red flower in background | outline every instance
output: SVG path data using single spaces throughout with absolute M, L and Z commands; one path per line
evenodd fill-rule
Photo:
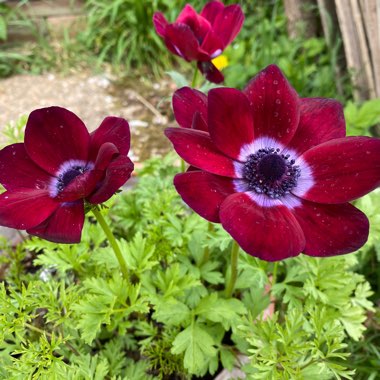
M 220 223 L 247 253 L 265 260 L 274 261 L 297 255 L 301 252 L 311 256 L 327 256 L 353 252 L 362 246 L 367 240 L 369 224 L 365 215 L 348 202 L 364 195 L 380 185 L 380 139 L 364 137 L 345 137 L 345 123 L 341 104 L 334 99 L 311 98 L 299 98 L 277 66 L 271 65 L 254 77 L 243 92 L 230 88 L 211 89 L 207 97 L 189 88 L 179 90 L 174 97 L 174 108 L 176 119 L 183 128 L 167 128 L 166 133 L 178 154 L 193 167 L 186 173 L 178 174 L 174 180 L 175 187 L 185 202 L 200 215 L 209 221 Z
M 18 229 L 25 229 L 29 233 L 54 242 L 65 243 L 75 243 L 80 241 L 84 218 L 84 201 L 94 204 L 100 204 L 109 199 L 129 178 L 133 169 L 133 164 L 127 156 L 130 146 L 130 133 L 127 121 L 117 117 L 107 117 L 93 133 L 89 134 L 84 124 L 74 113 L 58 106 L 34 110 L 30 115 L 25 129 L 25 142 L 9 145 L 0 151 L 0 182 L 7 191 L 0 195 L 0 225 Z
M 236 5 L 224 6 L 222 2 L 218 1 L 211 1 L 205 5 L 200 14 L 195 11 L 191 5 L 187 4 L 180 14 L 175 22 L 170 24 L 161 12 L 156 12 L 153 17 L 153 21 L 157 34 L 164 39 L 167 47 L 171 52 L 183 58 L 187 61 L 197 61 L 199 70 L 203 73 L 210 82 L 219 83 L 224 80 L 223 74 L 214 66 L 211 60 L 220 55 L 225 48 L 231 43 L 240 31 L 244 20 L 244 16 L 240 6 Z

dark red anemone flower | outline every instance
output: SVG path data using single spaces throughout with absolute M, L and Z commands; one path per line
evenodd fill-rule
M 199 70 L 205 75 L 207 80 L 218 84 L 224 80 L 224 76 L 215 66 L 210 60 L 220 55 L 225 48 L 232 42 L 240 31 L 244 20 L 244 15 L 239 5 L 233 5 L 225 6 L 221 1 L 209 1 L 202 10 L 199 15 L 191 5 L 187 4 L 181 12 L 176 21 L 170 25 L 162 13 L 156 12 L 153 17 L 153 21 L 157 34 L 164 39 L 167 47 L 171 52 L 183 58 L 187 61 L 197 61 Z
M 0 195 L 0 225 L 25 230 L 30 234 L 58 243 L 76 243 L 80 241 L 84 218 L 84 202 L 99 204 L 107 200 L 129 179 L 134 166 L 127 156 L 130 146 L 130 133 L 127 121 L 117 117 L 107 117 L 93 133 L 89 134 L 84 123 L 73 113 L 61 107 L 50 107 L 36 110 L 31 113 L 27 122 L 24 143 L 9 145 L 0 151 L 0 182 L 7 191 Z
M 349 202 L 368 193 L 380 185 L 380 139 L 365 137 L 345 137 L 345 123 L 341 104 L 337 100 L 318 98 L 300 98 L 277 66 L 271 65 L 254 77 L 243 92 L 230 88 L 213 89 L 208 93 L 206 113 L 203 95 L 189 89 L 181 89 L 174 108 L 177 120 L 184 128 L 167 128 L 166 133 L 178 154 L 193 167 L 186 173 L 178 174 L 174 180 L 175 187 L 185 202 L 200 215 L 209 221 L 220 223 L 247 253 L 268 261 L 280 260 L 297 255 L 302 252 L 311 256 L 329 256 L 353 252 L 362 246 L 367 240 L 369 224 L 366 216 Z

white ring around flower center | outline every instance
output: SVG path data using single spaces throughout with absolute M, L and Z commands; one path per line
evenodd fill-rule
M 245 192 L 251 199 L 262 207 L 272 207 L 280 205 L 284 205 L 288 208 L 292 209 L 301 205 L 301 200 L 297 197 L 301 197 L 309 191 L 313 186 L 315 182 L 314 182 L 312 170 L 303 158 L 295 151 L 286 147 L 281 143 L 274 139 L 268 136 L 264 136 L 256 139 L 251 143 L 243 145 L 240 151 L 238 158 L 239 162 L 237 161 L 234 162 L 235 173 L 239 179 L 233 181 L 236 192 Z M 297 180 L 297 184 L 290 192 L 290 193 L 278 199 L 272 199 L 264 194 L 259 194 L 249 189 L 247 184 L 243 179 L 243 173 L 244 163 L 248 160 L 250 156 L 254 154 L 260 149 L 264 149 L 269 148 L 280 149 L 279 154 L 285 153 L 295 160 L 295 165 L 299 166 L 300 170 L 300 175 Z
M 84 171 L 92 170 L 94 167 L 94 163 L 85 161 L 83 160 L 71 159 L 61 164 L 57 172 L 53 178 L 51 180 L 49 186 L 49 195 L 54 198 L 58 195 L 59 191 L 58 187 L 60 180 L 65 173 L 70 170 L 74 167 L 80 167 L 84 169 Z

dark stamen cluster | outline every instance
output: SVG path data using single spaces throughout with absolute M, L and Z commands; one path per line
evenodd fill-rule
M 254 191 L 259 194 L 265 194 L 269 197 L 275 199 L 279 198 L 290 192 L 297 184 L 297 181 L 300 175 L 300 170 L 299 166 L 295 165 L 295 160 L 290 158 L 290 154 L 280 154 L 280 149 L 270 148 L 259 149 L 256 153 L 249 155 L 243 169 L 243 178 L 247 181 L 249 190 Z
M 71 167 L 66 171 L 58 176 L 57 186 L 58 192 L 62 191 L 71 181 L 88 170 L 86 167 L 76 165 Z

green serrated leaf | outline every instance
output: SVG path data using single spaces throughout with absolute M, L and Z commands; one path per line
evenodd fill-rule
M 183 303 L 176 300 L 173 298 L 171 299 L 167 299 L 163 302 L 159 303 L 155 308 L 155 312 L 152 316 L 158 321 L 166 324 L 169 326 L 178 326 L 185 321 L 188 320 L 191 315 L 190 309 Z
M 240 300 L 234 299 L 219 299 L 217 293 L 213 293 L 208 296 L 202 299 L 194 311 L 195 314 L 201 316 L 206 319 L 213 322 L 220 322 L 227 331 L 234 322 L 238 321 L 240 315 L 244 315 L 247 311 L 244 305 Z
M 220 352 L 220 358 L 223 368 L 224 368 L 230 371 L 233 369 L 236 359 L 234 353 L 229 348 L 221 347 Z
M 171 352 L 174 354 L 180 354 L 184 353 L 184 366 L 191 374 L 202 375 L 206 371 L 210 359 L 216 355 L 217 351 L 214 345 L 214 342 L 212 338 L 202 326 L 194 322 L 184 330 L 178 334 L 173 342 L 173 346 Z

